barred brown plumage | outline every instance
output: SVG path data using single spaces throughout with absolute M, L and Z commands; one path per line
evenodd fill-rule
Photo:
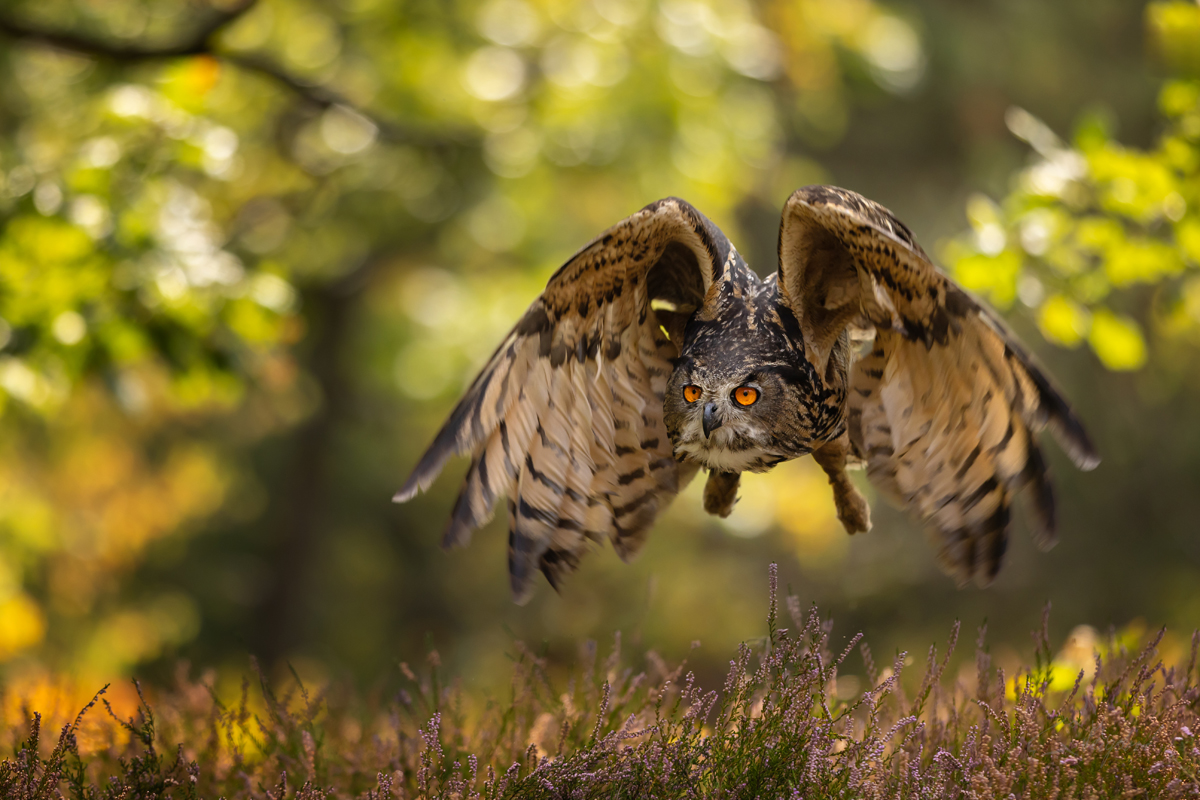
M 780 254 L 784 293 L 798 310 L 806 341 L 823 344 L 849 323 L 876 329 L 873 348 L 852 369 L 848 424 L 851 443 L 866 463 L 871 483 L 928 523 L 936 538 L 940 563 L 963 583 L 973 577 L 986 584 L 997 574 L 1006 545 L 1011 495 L 1023 486 L 1032 483 L 1036 542 L 1044 548 L 1054 543 L 1055 505 L 1043 457 L 1031 434 L 1048 425 L 1080 469 L 1092 469 L 1099 460 L 1079 420 L 1004 325 L 936 268 L 905 227 L 885 209 L 850 192 L 830 187 L 810 187 L 791 196 L 781 225 Z
M 403 503 L 430 485 L 452 454 L 471 453 L 473 460 L 442 541 L 446 546 L 466 544 L 472 531 L 487 521 L 499 496 L 508 496 L 510 582 L 517 601 L 527 600 L 537 568 L 556 587 L 593 542 L 608 540 L 626 561 L 637 553 L 658 513 L 702 466 L 710 471 L 705 509 L 725 516 L 732 509 L 739 475 L 811 453 L 830 477 L 840 518 L 850 533 L 870 528 L 868 505 L 844 473 L 849 464 L 865 461 L 870 481 L 933 528 L 942 565 L 963 581 L 993 579 L 1005 548 L 1011 495 L 1032 483 L 1039 545 L 1054 541 L 1053 496 L 1033 433 L 1048 425 L 1080 468 L 1093 468 L 1099 460 L 1078 419 L 1001 322 L 935 267 L 907 229 L 886 209 L 848 190 L 816 186 L 797 190 L 785 205 L 779 240 L 779 273 L 761 282 L 715 225 L 682 199 L 670 198 L 651 204 L 593 240 L 556 272 L 471 385 L 395 499 Z M 875 335 L 871 352 L 854 362 L 849 329 Z

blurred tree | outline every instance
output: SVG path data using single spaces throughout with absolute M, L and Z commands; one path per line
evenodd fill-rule
M 499 536 L 489 535 L 453 563 L 436 552 L 437 533 L 456 487 L 447 479 L 424 501 L 397 510 L 386 502 L 459 391 L 558 264 L 599 231 L 657 197 L 679 194 L 702 208 L 768 273 L 780 203 L 796 186 L 833 179 L 887 202 L 919 231 L 954 232 L 967 187 L 1002 187 L 1021 156 L 1003 137 L 1004 108 L 1014 102 L 1061 126 L 1083 102 L 1105 101 L 1134 134 L 1151 128 L 1137 6 L 1118 0 L 1042 4 L 925 2 L 900 9 L 872 1 L 464 0 L 457 2 L 165 0 L 13 0 L 0 13 L 0 660 L 12 671 L 50 664 L 110 674 L 185 651 L 211 662 L 245 651 L 373 674 L 429 631 L 455 641 L 452 658 L 481 676 L 503 656 L 504 624 L 521 635 L 566 640 L 623 625 L 666 647 L 687 648 L 693 619 L 716 650 L 757 630 L 758 600 L 747 595 L 767 557 L 788 556 L 815 593 L 837 583 L 852 603 L 869 596 L 910 621 L 949 606 L 934 590 L 912 588 L 932 573 L 928 551 L 880 531 L 863 557 L 839 531 L 821 477 L 801 463 L 746 484 L 739 511 L 725 524 L 699 516 L 693 497 L 678 502 L 633 570 L 598 557 L 566 591 L 515 610 L 508 605 Z M 1122 151 L 1095 121 L 1082 125 L 1071 148 L 1049 138 L 1029 113 L 1007 117 L 1041 157 L 1004 203 L 970 202 L 973 231 L 945 250 L 957 273 L 999 305 L 1030 298 L 1048 335 L 1064 338 L 1062 305 L 1110 365 L 1137 364 L 1138 286 L 1162 287 L 1163 321 L 1195 291 L 1142 256 L 1168 248 L 1182 276 L 1196 265 L 1183 231 L 1196 220 L 1195 170 L 1178 153 L 1196 151 L 1194 81 L 1181 76 L 1161 94 L 1171 127 L 1160 148 Z M 1182 76 L 1194 65 L 1193 3 L 1151 5 L 1153 39 Z M 1133 271 L 1110 275 L 1110 248 L 1132 252 Z M 1071 164 L 1057 195 L 1030 184 Z M 1036 244 L 1036 220 L 1046 225 L 1046 250 Z M 1079 238 L 1089 224 L 1106 240 Z
M 1017 175 L 1011 192 L 999 205 L 979 194 L 971 198 L 967 209 L 973 232 L 945 247 L 944 258 L 964 285 L 983 293 L 996 306 L 1007 309 L 1016 299 L 1035 310 L 1039 327 L 1048 340 L 1072 348 L 1086 340 L 1106 367 L 1116 370 L 1136 369 L 1146 363 L 1147 349 L 1139 319 L 1152 318 L 1163 334 L 1197 338 L 1200 329 L 1200 155 L 1200 5 L 1189 2 L 1154 2 L 1146 8 L 1152 41 L 1176 76 L 1166 82 L 1159 93 L 1159 107 L 1167 123 L 1158 143 L 1151 149 L 1128 148 L 1116 142 L 1104 114 L 1089 114 L 1078 123 L 1072 145 L 1067 145 L 1046 125 L 1025 110 L 1013 106 L 1006 115 L 1007 127 L 1036 151 L 1036 161 Z M 1152 287 L 1152 292 L 1136 292 L 1137 285 Z
M 7 450 L 3 483 L 0 660 L 28 651 L 106 671 L 125 669 L 195 635 L 201 611 L 188 593 L 149 590 L 132 579 L 154 542 L 186 535 L 187 521 L 220 512 L 274 532 L 255 537 L 270 564 L 254 646 L 273 659 L 296 644 L 334 466 L 333 428 L 348 412 L 357 366 L 346 364 L 346 345 L 364 288 L 399 296 L 414 324 L 391 332 L 401 390 L 417 402 L 451 394 L 561 255 L 651 198 L 682 193 L 720 219 L 753 193 L 769 198 L 823 175 L 812 161 L 789 153 L 789 141 L 836 141 L 848 118 L 843 65 L 866 70 L 888 91 L 907 91 L 921 75 L 921 46 L 910 24 L 872 4 L 777 3 L 595 2 L 400 4 L 358 0 L 333 7 L 303 2 L 129 3 L 102 7 L 64 1 L 11 4 L 4 13 L 0 224 L 0 393 Z M 259 479 L 241 454 L 270 433 L 296 425 L 295 434 Z M 467 286 L 429 261 L 457 263 L 465 276 L 511 275 Z M 565 225 L 536 224 L 569 207 Z M 271 498 L 264 514 L 260 478 Z

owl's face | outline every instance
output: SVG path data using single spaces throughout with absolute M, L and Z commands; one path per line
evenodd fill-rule
M 781 461 L 807 452 L 797 452 L 794 425 L 784 424 L 789 417 L 794 419 L 798 392 L 779 372 L 786 369 L 778 366 L 733 365 L 685 355 L 681 358 L 668 383 L 664 405 L 664 419 L 677 456 L 685 454 L 709 468 L 724 471 L 765 471 Z
M 726 283 L 715 288 L 705 305 L 686 324 L 679 358 L 666 387 L 663 417 L 677 457 L 686 456 L 713 470 L 763 472 L 785 460 L 804 456 L 836 434 L 843 420 L 848 354 L 846 336 L 838 343 L 826 374 L 820 377 L 805 356 L 803 339 L 793 313 L 780 303 L 777 284 L 773 277 L 763 282 Z
M 690 326 L 678 361 L 667 383 L 663 417 L 677 457 L 686 455 L 710 469 L 762 473 L 780 462 L 808 454 L 816 445 L 815 417 L 809 413 L 815 388 L 813 374 L 786 341 L 786 333 L 769 318 L 756 319 L 753 324 L 746 324 L 746 314 L 727 314 L 719 320 L 695 321 Z

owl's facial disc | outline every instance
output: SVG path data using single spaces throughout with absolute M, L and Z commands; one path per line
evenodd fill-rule
M 726 471 L 762 471 L 781 460 L 782 452 L 775 447 L 773 428 L 781 409 L 783 387 L 769 371 L 758 373 L 752 366 L 715 363 L 702 357 L 683 357 L 669 380 L 664 405 L 664 418 L 677 456 L 686 456 L 711 469 Z

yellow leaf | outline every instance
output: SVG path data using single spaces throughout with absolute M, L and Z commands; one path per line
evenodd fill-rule
M 0 659 L 5 659 L 42 641 L 45 631 L 45 620 L 41 610 L 35 602 L 25 594 L 19 593 L 0 604 Z
M 1167 117 L 1179 117 L 1192 110 L 1200 105 L 1200 84 L 1194 81 L 1174 80 L 1166 83 L 1160 93 L 1159 98 L 1159 108 Z
M 1127 239 L 1115 244 L 1109 249 L 1105 263 L 1105 272 L 1114 286 L 1124 286 L 1136 282 L 1158 282 L 1163 276 L 1177 274 L 1183 270 L 1184 264 L 1177 249 L 1163 242 L 1140 237 Z
M 1083 249 L 1099 252 L 1105 251 L 1124 240 L 1125 236 L 1124 230 L 1118 221 L 1102 217 L 1087 217 L 1079 220 L 1075 233 L 1076 240 Z
M 1200 265 L 1200 220 L 1193 218 L 1188 218 L 1175 226 L 1175 235 L 1178 246 L 1186 258 L 1195 264 Z
M 999 253 L 991 256 L 980 253 L 965 256 L 953 263 L 952 268 L 953 275 L 968 290 L 985 295 L 992 304 L 1002 308 L 1010 307 L 1016 295 L 1016 285 L 1021 266 L 1021 256 L 1013 250 L 1004 250 Z
M 1146 346 L 1138 324 L 1127 317 L 1120 317 L 1107 310 L 1101 310 L 1096 312 L 1093 318 L 1089 341 L 1092 348 L 1105 366 L 1110 370 L 1123 371 L 1138 369 L 1146 362 Z
M 1046 300 L 1039 310 L 1038 323 L 1043 335 L 1050 341 L 1068 347 L 1076 347 L 1088 332 L 1090 321 L 1087 311 L 1071 300 L 1061 295 L 1053 295 Z
M 1195 74 L 1200 73 L 1200 6 L 1193 2 L 1183 2 L 1179 0 L 1166 0 L 1149 4 L 1145 12 L 1152 39 L 1160 52 L 1174 69 Z

